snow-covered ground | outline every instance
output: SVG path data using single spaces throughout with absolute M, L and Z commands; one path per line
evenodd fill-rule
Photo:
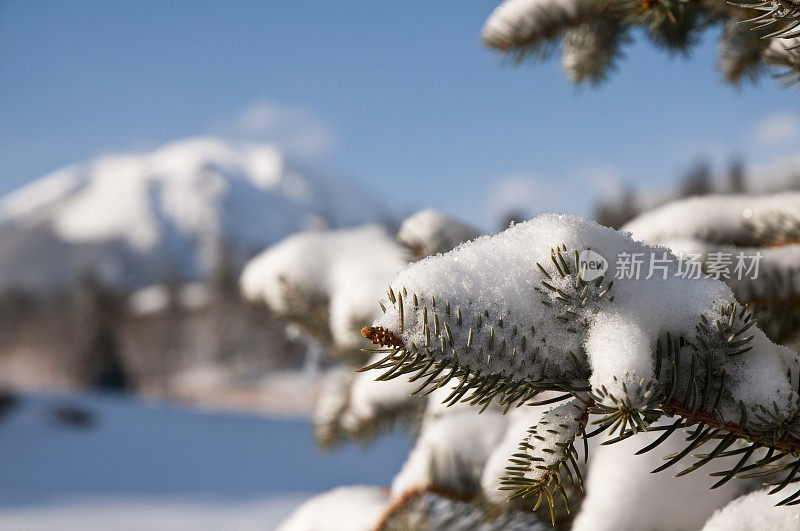
M 61 396 L 27 395 L 0 420 L 0 529 L 272 529 L 297 506 L 311 496 L 340 485 L 357 484 L 389 485 L 394 474 L 400 469 L 408 450 L 407 442 L 400 434 L 383 437 L 367 450 L 349 445 L 323 456 L 313 445 L 311 422 L 302 418 L 278 418 L 212 413 L 112 396 L 82 395 Z M 53 411 L 64 404 L 92 412 L 90 424 L 84 427 L 60 423 Z

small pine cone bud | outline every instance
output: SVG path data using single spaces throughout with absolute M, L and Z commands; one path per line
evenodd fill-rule
M 362 328 L 362 335 L 373 343 L 382 346 L 402 347 L 403 343 L 402 340 L 389 330 L 383 327 L 365 327 Z

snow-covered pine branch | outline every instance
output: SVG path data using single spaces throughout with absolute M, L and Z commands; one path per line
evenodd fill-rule
M 303 504 L 279 527 L 278 531 L 396 531 L 405 530 L 472 531 L 544 531 L 550 528 L 531 512 L 514 510 L 499 511 L 476 504 L 447 491 L 424 489 L 410 490 L 392 501 L 383 488 L 364 486 L 338 487 L 313 498 Z
M 316 405 L 313 418 L 315 438 L 321 449 L 330 449 L 345 441 L 357 441 L 365 445 L 383 432 L 391 430 L 398 425 L 407 427 L 413 432 L 417 432 L 426 404 L 425 400 L 411 394 L 414 388 L 411 382 L 399 379 L 384 382 L 375 380 L 367 373 L 354 373 L 354 368 L 350 366 L 341 366 L 326 374 L 325 383 Z
M 778 70 L 782 73 L 787 85 L 795 85 L 800 72 L 800 37 L 793 37 L 791 38 L 774 38 L 770 39 L 769 44 L 763 55 L 765 64 Z
M 494 447 L 498 444 L 505 431 L 507 420 L 496 410 L 487 411 L 480 415 L 473 409 L 461 409 L 425 419 L 419 435 L 407 460 L 393 480 L 392 495 L 396 498 L 410 491 L 421 489 L 431 489 L 447 491 L 469 500 L 480 492 L 480 483 L 485 464 Z
M 449 251 L 461 243 L 475 238 L 481 235 L 478 230 L 453 218 L 432 209 L 425 209 L 414 214 L 402 222 L 397 235 L 397 241 L 408 249 L 412 258 L 417 259 Z
M 256 256 L 246 266 L 240 280 L 241 291 L 247 300 L 265 305 L 274 312 L 302 326 L 307 332 L 331 346 L 334 350 L 351 351 L 363 345 L 360 329 L 363 322 L 369 322 L 380 313 L 376 300 L 383 291 L 386 283 L 408 262 L 432 254 L 447 252 L 463 241 L 476 237 L 481 233 L 467 225 L 433 210 L 423 210 L 411 216 L 402 223 L 396 238 L 379 225 L 369 225 L 348 229 L 311 231 L 294 234 Z
M 533 495 L 537 495 L 536 510 L 543 499 L 547 499 L 551 514 L 551 523 L 555 525 L 554 505 L 556 496 L 560 496 L 568 507 L 568 496 L 564 488 L 568 479 L 570 487 L 576 485 L 582 488 L 582 475 L 578 464 L 579 456 L 573 444 L 580 434 L 585 441 L 585 429 L 588 418 L 588 412 L 583 402 L 576 398 L 553 408 L 543 415 L 534 426 L 530 427 L 526 436 L 519 445 L 518 453 L 512 454 L 511 465 L 506 468 L 506 477 L 502 478 L 500 489 L 514 491 L 509 500 Z
M 647 213 L 629 222 L 623 229 L 631 232 L 634 238 L 653 244 L 666 246 L 685 261 L 699 264 L 703 271 L 712 273 L 717 259 L 737 261 L 737 257 L 748 256 L 758 257 L 756 275 L 743 276 L 732 272 L 721 272 L 719 277 L 729 285 L 740 302 L 747 304 L 754 313 L 760 327 L 773 341 L 794 346 L 800 338 L 800 255 L 800 194 L 795 192 L 759 196 L 727 195 L 701 197 L 675 201 Z
M 653 447 L 680 428 L 695 427 L 684 449 L 658 469 L 665 469 L 710 441 L 716 446 L 687 471 L 734 452 L 742 458 L 723 475 L 723 483 L 741 472 L 775 474 L 776 491 L 786 487 L 800 468 L 800 460 L 790 456 L 800 451 L 800 398 L 797 393 L 798 363 L 796 353 L 769 340 L 723 282 L 707 277 L 688 280 L 676 275 L 677 261 L 664 249 L 635 242 L 629 236 L 572 216 L 544 215 L 492 237 L 482 237 L 442 256 L 425 259 L 403 270 L 391 284 L 383 303 L 386 311 L 364 334 L 385 348 L 385 357 L 369 368 L 384 370 L 383 379 L 410 374 L 421 382 L 420 391 L 458 381 L 448 402 L 466 401 L 481 408 L 494 399 L 507 408 L 526 403 L 545 391 L 561 391 L 563 398 L 576 398 L 590 415 L 588 436 L 607 430 L 621 440 L 651 428 L 662 432 Z M 664 274 L 647 278 L 594 279 L 586 282 L 578 272 L 579 253 L 589 249 L 609 259 L 625 254 L 646 253 L 667 259 Z M 675 418 L 669 425 L 655 427 L 654 422 L 665 416 Z M 740 441 L 747 441 L 745 448 L 729 450 Z M 783 500 L 788 503 L 800 496 L 800 491 Z
M 617 59 L 621 56 L 621 47 L 631 41 L 626 28 L 621 27 L 619 19 L 609 14 L 604 13 L 565 31 L 562 43 L 562 57 L 561 66 L 570 82 L 581 82 L 588 81 L 595 84 L 604 80 L 608 72 L 616 66 Z
M 404 220 L 395 239 L 382 227 L 370 226 L 332 231 L 310 231 L 291 236 L 255 257 L 245 268 L 241 281 L 242 292 L 248 300 L 262 304 L 297 326 L 340 360 L 360 366 L 366 361 L 358 347 L 367 346 L 360 332 L 361 325 L 379 316 L 381 311 L 376 301 L 388 281 L 408 262 L 432 254 L 447 252 L 462 242 L 478 236 L 479 232 L 466 224 L 428 208 Z M 348 439 L 368 443 L 377 435 L 399 423 L 417 432 L 426 401 L 410 394 L 417 385 L 401 380 L 394 380 L 388 384 L 376 383 L 369 374 L 354 374 L 352 367 L 332 370 L 327 376 L 314 415 L 315 438 L 322 449 L 328 449 Z
M 719 65 L 727 81 L 736 83 L 744 79 L 754 79 L 763 71 L 776 68 L 783 70 L 789 82 L 796 82 L 800 73 L 800 53 L 796 37 L 800 36 L 800 4 L 795 0 L 732 0 L 730 4 L 722 0 L 504 0 L 485 22 L 482 34 L 483 43 L 509 55 L 518 61 L 528 57 L 541 58 L 548 54 L 559 39 L 563 39 L 562 67 L 571 81 L 596 83 L 602 80 L 613 67 L 629 32 L 636 28 L 643 28 L 656 46 L 684 53 L 699 42 L 699 35 L 711 26 L 720 25 L 725 28 L 720 37 Z M 740 22 L 752 22 L 746 26 Z
M 447 493 L 428 490 L 412 490 L 394 502 L 386 511 L 375 529 L 377 531 L 416 530 L 459 531 L 544 531 L 549 528 L 533 514 L 526 511 L 487 511 L 485 507 L 464 500 Z
M 594 0 L 508 0 L 497 7 L 485 24 L 482 33 L 482 40 L 488 46 L 516 54 L 519 60 L 532 55 L 541 57 L 549 51 L 551 45 L 565 31 L 582 23 L 590 21 L 600 12 Z
M 330 531 L 372 531 L 390 502 L 383 488 L 367 486 L 350 486 L 337 488 L 313 498 L 303 504 L 286 520 L 279 526 L 278 531 L 309 531 L 323 529 Z
M 718 49 L 719 58 L 718 65 L 727 82 L 737 83 L 743 80 L 756 80 L 764 69 L 764 54 L 771 41 L 765 38 L 756 30 L 749 28 L 735 20 L 728 20 L 724 25 L 722 33 L 719 40 Z
M 683 199 L 671 202 L 643 214 L 626 224 L 621 230 L 631 232 L 635 239 L 652 243 L 658 243 L 670 240 L 689 239 L 713 243 L 755 247 L 773 246 L 784 243 L 800 242 L 800 192 L 784 192 L 775 194 L 755 195 L 716 195 Z
M 246 264 L 240 282 L 242 293 L 249 300 L 266 304 L 274 312 L 302 325 L 313 335 L 321 338 L 340 351 L 355 351 L 362 345 L 358 323 L 370 320 L 379 310 L 374 300 L 381 292 L 386 278 L 390 278 L 407 263 L 403 249 L 385 229 L 375 224 L 362 227 L 332 231 L 312 231 L 295 234 L 269 248 Z
M 798 36 L 798 26 L 800 26 L 800 3 L 796 0 L 730 0 L 730 3 L 746 9 L 755 11 L 757 15 L 748 20 L 756 27 L 772 30 L 769 36 L 780 38 L 790 38 Z

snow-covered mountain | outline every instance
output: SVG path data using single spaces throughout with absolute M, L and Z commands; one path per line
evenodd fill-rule
M 212 138 L 195 138 L 172 143 L 147 153 L 107 155 L 56 171 L 0 200 L 0 289 L 15 286 L 36 289 L 64 286 L 88 270 L 103 276 L 106 280 L 131 287 L 159 281 L 170 276 L 189 278 L 203 277 L 215 263 L 221 244 L 241 257 L 253 253 L 295 231 L 318 226 L 342 227 L 385 219 L 385 209 L 355 187 L 296 171 L 276 146 L 234 143 Z

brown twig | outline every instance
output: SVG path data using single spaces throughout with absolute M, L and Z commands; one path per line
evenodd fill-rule
M 773 441 L 763 434 L 756 433 L 743 428 L 738 424 L 727 422 L 721 422 L 713 415 L 700 409 L 692 414 L 691 409 L 682 404 L 674 400 L 660 408 L 669 416 L 677 415 L 685 419 L 693 424 L 704 424 L 707 426 L 720 429 L 757 444 L 768 447 L 773 447 L 784 452 L 794 454 L 800 454 L 800 440 L 792 437 L 786 437 L 777 441 Z

